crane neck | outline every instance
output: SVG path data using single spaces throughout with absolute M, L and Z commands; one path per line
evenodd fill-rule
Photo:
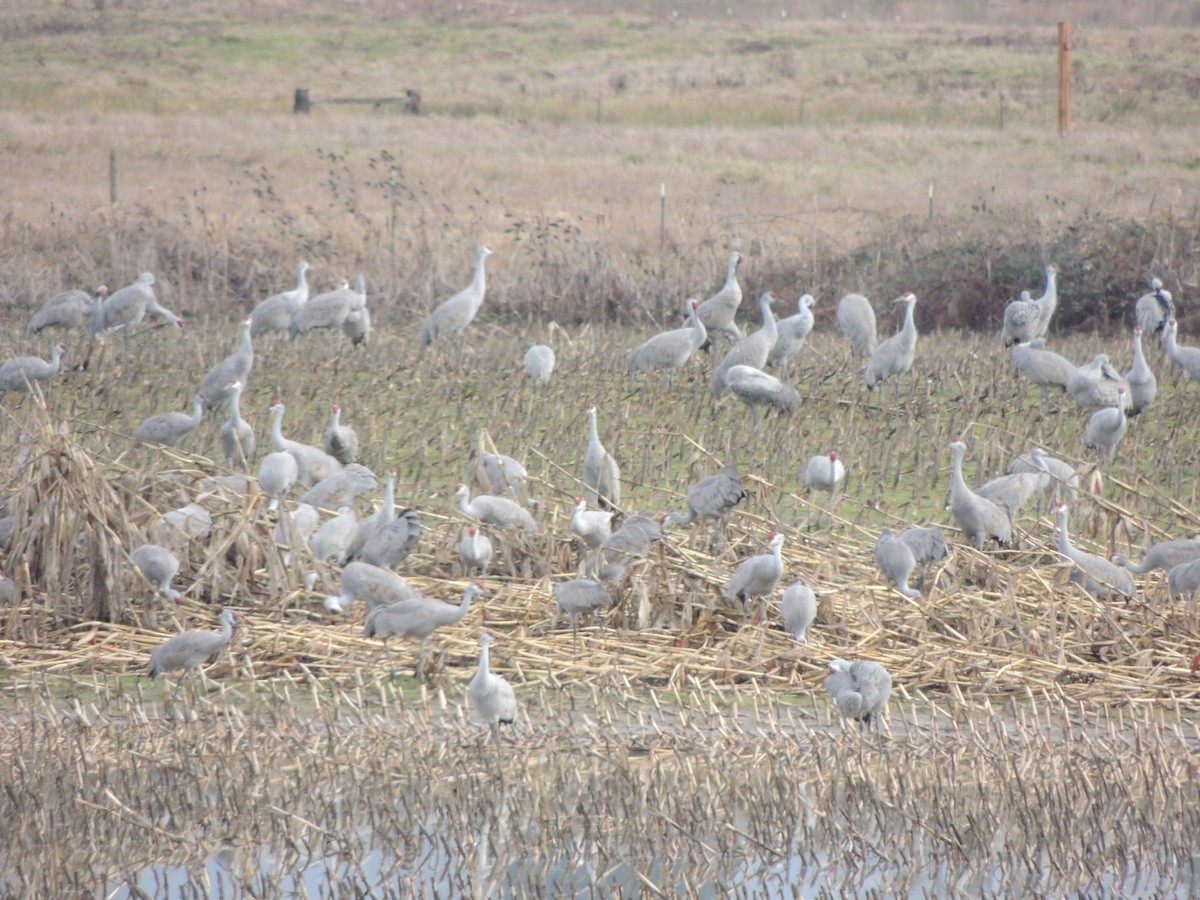
M 1056 516 L 1058 536 L 1058 547 L 1061 552 L 1069 556 L 1073 553 L 1074 549 L 1069 540 L 1067 516 L 1061 513 Z
M 966 491 L 967 489 L 962 471 L 963 456 L 965 452 L 964 448 L 957 447 L 952 449 L 952 486 L 954 491 Z
M 490 665 L 489 642 L 485 640 L 481 642 L 478 672 L 475 677 L 481 680 L 489 673 Z

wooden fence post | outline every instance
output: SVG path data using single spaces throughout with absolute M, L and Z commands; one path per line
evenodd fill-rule
M 293 114 L 307 114 L 311 112 L 311 107 L 308 89 L 300 88 L 296 88 L 294 94 L 294 99 Z
M 1064 136 L 1071 130 L 1071 94 L 1070 23 L 1060 22 L 1058 26 L 1058 129 L 1060 137 Z

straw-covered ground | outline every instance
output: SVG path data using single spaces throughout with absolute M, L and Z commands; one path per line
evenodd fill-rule
M 326 614 L 321 599 L 337 590 L 336 570 L 305 591 L 306 553 L 284 565 L 263 494 L 214 484 L 218 411 L 176 452 L 134 446 L 127 434 L 148 413 L 184 407 L 205 368 L 234 345 L 234 321 L 203 321 L 92 346 L 72 337 L 72 362 L 38 397 L 6 396 L 5 440 L 13 450 L 4 481 L 15 525 L 7 558 L 18 596 L 0 623 L 5 674 L 3 749 L 12 778 L 4 809 L 38 835 L 87 820 L 92 839 L 52 843 L 81 884 L 138 885 L 149 893 L 227 878 L 247 889 L 276 873 L 409 893 L 410 877 L 436 885 L 560 885 L 663 884 L 757 891 L 768 877 L 833 891 L 881 886 L 1002 892 L 1006 876 L 1052 891 L 1102 876 L 1125 893 L 1186 891 L 1188 852 L 1169 802 L 1191 778 L 1199 681 L 1191 667 L 1200 639 L 1194 600 L 1168 598 L 1162 573 L 1142 576 L 1130 604 L 1096 603 L 1068 581 L 1046 510 L 1021 511 L 1016 548 L 975 551 L 949 526 L 947 441 L 960 433 L 968 443 L 967 480 L 978 484 L 1035 442 L 1077 464 L 1086 486 L 1072 512 L 1074 540 L 1097 553 L 1122 548 L 1136 558 L 1151 541 L 1196 531 L 1191 386 L 1148 347 L 1163 382 L 1160 400 L 1134 421 L 1114 461 L 1097 470 L 1082 448 L 1083 413 L 1064 395 L 1043 398 L 1016 377 L 995 335 L 927 334 L 901 390 L 869 393 L 841 338 L 821 328 L 791 367 L 805 406 L 790 416 L 768 415 L 757 433 L 734 398 L 711 399 L 708 360 L 696 359 L 673 379 L 625 376 L 625 355 L 646 333 L 593 327 L 531 331 L 555 346 L 560 364 L 545 388 L 525 378 L 518 334 L 480 321 L 460 363 L 451 346 L 420 352 L 412 323 L 383 320 L 365 352 L 335 334 L 260 341 L 244 410 L 267 448 L 265 407 L 273 394 L 286 400 L 285 434 L 317 442 L 334 399 L 361 437 L 364 462 L 377 472 L 397 468 L 397 501 L 420 512 L 425 534 L 399 572 L 426 592 L 456 602 L 465 582 L 456 551 L 465 520 L 450 496 L 481 442 L 525 460 L 540 504 L 537 535 L 491 534 L 500 549 L 481 604 L 431 639 L 431 684 L 416 687 L 414 642 L 392 642 L 402 679 L 393 683 L 380 645 L 361 636 L 361 607 L 345 619 Z M 677 528 L 620 583 L 603 630 L 585 621 L 580 649 L 554 615 L 550 587 L 578 569 L 568 515 L 581 487 L 587 403 L 597 404 L 601 437 L 622 463 L 626 512 L 680 510 L 686 485 L 730 462 L 743 473 L 750 495 L 728 520 L 721 550 L 709 553 L 709 527 Z M 809 644 L 795 644 L 780 626 L 775 596 L 763 621 L 744 624 L 721 590 L 739 559 L 758 552 L 773 529 L 786 534 L 784 584 L 800 578 L 817 589 L 821 605 Z M 830 656 L 878 660 L 895 677 L 891 737 L 860 764 L 857 736 L 830 726 L 822 669 Z M 210 626 L 223 605 L 243 613 L 233 644 L 206 670 L 213 696 L 169 698 L 142 677 L 150 651 L 177 629 Z M 465 694 L 483 622 L 498 635 L 492 664 L 515 684 L 524 712 L 495 763 L 467 721 Z M 930 569 L 921 599 L 905 599 L 876 571 L 871 550 L 880 528 L 921 520 L 946 527 L 954 551 Z M 182 607 L 163 602 L 128 565 L 128 551 L 152 535 L 180 552 Z M 696 792 L 690 815 L 731 830 L 717 833 L 630 816 L 616 787 L 641 778 L 669 803 Z M 512 816 L 571 818 L 533 868 L 491 869 L 516 841 Z M 808 457 L 837 447 L 851 474 L 829 524 L 822 497 L 806 498 L 799 474 Z M 47 857 L 29 842 L 14 844 L 4 870 L 10 891 L 33 896 L 67 883 L 26 862 Z M 501 791 L 491 813 L 460 794 L 449 808 L 425 793 L 431 779 L 459 780 L 470 770 L 480 795 Z M 212 513 L 211 535 L 193 539 L 163 528 L 159 515 L 191 500 Z M 1123 369 L 1123 340 L 1066 335 L 1055 346 L 1080 361 L 1105 348 Z M 912 792 L 911 822 L 946 815 L 953 823 L 903 832 L 888 791 Z M 404 790 L 363 808 L 352 800 L 378 770 Z M 815 799 L 802 827 L 769 804 L 793 804 L 796 772 Z M 90 787 L 32 811 L 27 783 Z M 1052 809 L 1028 855 L 1029 804 Z M 1120 840 L 1104 839 L 1133 808 L 1146 817 Z M 245 765 L 267 786 L 241 800 Z M 831 875 L 825 864 L 848 847 L 857 861 Z M 686 864 L 670 869 L 676 839 L 693 848 Z M 586 796 L 557 789 L 555 778 L 586 781 Z M 313 809 L 274 794 L 284 788 L 312 795 Z M 412 829 L 402 851 L 390 842 L 391 827 Z M 1092 822 L 1087 836 L 1061 827 L 1069 819 Z M 146 848 L 118 860 L 133 832 Z M 218 807 L 195 805 L 203 784 Z M 224 802 L 244 810 L 241 819 L 218 812 Z

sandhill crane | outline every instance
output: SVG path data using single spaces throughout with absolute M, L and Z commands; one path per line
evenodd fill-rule
M 314 558 L 321 563 L 333 562 L 338 565 L 344 564 L 358 524 L 354 510 L 347 506 L 341 506 L 336 515 L 322 523 L 309 542 Z
M 1023 471 L 1001 475 L 991 479 L 977 489 L 977 494 L 989 500 L 1007 512 L 1011 522 L 1028 500 L 1040 491 L 1044 491 L 1049 474 L 1040 466 L 1044 464 L 1044 458 L 1039 453 L 1031 458 L 1036 471 Z
M 896 535 L 896 538 L 907 546 L 912 554 L 919 570 L 917 589 L 924 590 L 925 568 L 929 563 L 947 558 L 950 552 L 941 529 L 936 526 L 913 526 Z
M 164 536 L 155 538 L 156 542 L 167 544 L 171 543 L 171 536 L 181 535 L 188 540 L 205 541 L 211 536 L 213 523 L 211 513 L 197 502 L 191 502 L 163 513 L 151 528 L 151 533 Z
M 1129 571 L 1102 557 L 1079 550 L 1071 544 L 1068 532 L 1068 510 L 1065 504 L 1060 504 L 1056 509 L 1056 518 L 1058 537 L 1058 551 L 1073 564 L 1070 581 L 1080 586 L 1087 593 L 1098 600 L 1124 599 L 1127 603 L 1135 594 L 1135 583 Z
M 834 700 L 839 715 L 859 722 L 860 730 L 868 726 L 878 726 L 891 692 L 892 680 L 890 674 L 877 662 L 861 660 L 850 662 L 835 658 L 828 663 L 829 676 L 825 679 L 825 687 Z
M 1051 320 L 1057 306 L 1058 297 L 1057 286 L 1058 265 L 1052 262 L 1044 268 L 1044 285 L 1043 294 L 1034 301 L 1039 309 L 1039 323 L 1035 338 L 1044 338 L 1048 333 Z
M 1135 304 L 1135 318 L 1144 333 L 1149 334 L 1161 333 L 1165 330 L 1167 322 L 1174 318 L 1175 310 L 1171 293 L 1164 289 L 1162 280 L 1154 276 L 1150 282 L 1150 292 L 1139 297 Z
M 284 565 L 290 565 L 293 551 L 302 546 L 307 546 L 309 540 L 320 524 L 320 514 L 316 508 L 308 504 L 300 503 L 292 510 L 287 510 L 280 514 L 272 536 L 275 544 L 285 548 L 281 554 Z
M 1031 341 L 1019 343 L 1012 347 L 1011 358 L 1019 373 L 1043 389 L 1043 395 L 1051 385 L 1056 386 L 1065 391 L 1068 381 L 1077 369 L 1076 365 L 1059 354 L 1046 349 L 1044 339 L 1039 338 Z
M 467 480 L 473 481 L 483 490 L 495 495 L 511 494 L 519 499 L 523 499 L 527 495 L 528 473 L 524 466 L 511 457 L 503 454 L 492 453 L 485 450 L 485 437 L 480 434 L 478 450 L 472 452 L 468 465 Z
M 1067 393 L 1083 408 L 1097 408 L 1113 406 L 1118 398 L 1118 388 L 1126 389 L 1125 404 L 1127 409 L 1129 402 L 1128 385 L 1110 364 L 1107 354 L 1098 354 L 1087 364 L 1077 367 L 1068 380 L 1066 386 Z
M 1140 563 L 1134 564 L 1123 553 L 1112 553 L 1109 559 L 1136 574 L 1143 574 L 1155 569 L 1168 571 L 1176 566 L 1190 562 L 1200 557 L 1200 540 L 1188 539 L 1159 541 L 1149 548 Z
M 516 721 L 517 705 L 513 689 L 507 680 L 489 670 L 489 647 L 494 638 L 486 629 L 481 635 L 479 664 L 476 672 L 469 683 L 468 694 L 471 705 L 477 713 L 492 730 L 494 740 L 499 742 L 499 723 L 512 724 Z
M 33 383 L 46 380 L 59 372 L 61 365 L 61 360 L 67 349 L 66 344 L 61 342 L 52 347 L 50 360 L 46 361 L 34 356 L 22 356 L 10 359 L 0 365 L 0 396 L 8 392 L 29 392 Z
M 259 485 L 269 498 L 267 511 L 277 510 L 281 497 L 289 491 L 298 478 L 298 467 L 295 457 L 285 451 L 276 451 L 265 455 L 260 463 L 258 475 Z
M 777 322 L 777 339 L 768 357 L 767 363 L 779 363 L 781 376 L 786 380 L 789 361 L 791 357 L 800 351 L 814 326 L 814 319 L 811 307 L 816 302 L 812 295 L 807 293 L 800 296 L 797 302 L 798 312 Z
M 603 581 L 611 583 L 618 582 L 623 578 L 629 565 L 635 561 L 646 556 L 654 542 L 665 539 L 661 525 L 666 523 L 667 516 L 663 516 L 659 524 L 641 515 L 631 515 L 626 518 L 619 529 L 599 547 L 591 559 L 588 570 Z
M 243 384 L 247 383 L 249 374 L 253 366 L 254 355 L 251 337 L 251 320 L 247 318 L 240 323 L 240 341 L 237 350 L 210 368 L 198 389 L 207 397 L 207 408 L 211 409 L 228 399 L 233 381 L 240 380 Z
M 715 475 L 704 478 L 689 487 L 686 493 L 687 513 L 672 512 L 666 516 L 664 523 L 690 524 L 698 518 L 711 518 L 715 520 L 711 543 L 715 544 L 719 537 L 724 518 L 746 495 L 740 474 L 735 466 L 728 465 L 721 468 Z
M 341 425 L 340 420 L 341 407 L 337 404 L 331 406 L 329 424 L 323 434 L 323 448 L 326 453 L 332 456 L 342 464 L 346 465 L 357 462 L 359 444 L 357 434 L 352 427 Z
M 828 492 L 828 512 L 831 519 L 837 490 L 845 478 L 845 468 L 836 451 L 831 451 L 826 455 L 814 455 L 808 460 L 803 477 L 806 488 L 806 493 L 809 498 L 814 490 L 823 490 Z
M 1130 406 L 1128 412 L 1128 416 L 1136 416 L 1154 400 L 1157 392 L 1157 378 L 1144 357 L 1142 345 L 1143 330 L 1139 327 L 1134 327 L 1131 343 L 1132 357 L 1131 368 L 1123 375 L 1129 387 Z
M 414 510 L 406 508 L 397 513 L 391 521 L 376 527 L 364 544 L 359 557 L 364 561 L 380 567 L 391 568 L 403 561 L 419 544 L 422 528 L 418 514 Z
M 869 361 L 864 373 L 864 379 L 869 389 L 883 383 L 891 376 L 897 376 L 894 383 L 896 397 L 899 397 L 899 378 L 910 370 L 914 361 L 918 334 L 915 326 L 914 317 L 915 295 L 909 292 L 891 302 L 904 303 L 906 307 L 902 326 L 895 334 L 881 343 L 871 352 Z
M 297 284 L 294 289 L 272 295 L 257 304 L 250 316 L 252 338 L 271 333 L 281 333 L 287 330 L 293 314 L 309 300 L 309 287 L 306 274 L 310 267 L 306 261 L 300 260 L 297 265 Z
M 56 328 L 71 329 L 90 322 L 97 303 L 101 302 L 107 289 L 102 285 L 94 296 L 82 290 L 74 289 L 58 293 L 44 302 L 32 315 L 27 325 L 27 332 L 32 335 L 40 334 L 45 328 Z
M 174 636 L 154 650 L 150 657 L 147 676 L 154 678 L 161 674 L 182 669 L 185 675 L 180 679 L 172 696 L 174 701 L 187 674 L 196 672 L 199 668 L 230 642 L 235 624 L 239 617 L 237 612 L 231 609 L 224 609 L 220 615 L 221 631 L 191 630 Z
M 357 559 L 367 541 L 378 527 L 382 527 L 394 520 L 395 516 L 395 486 L 397 475 L 395 468 L 390 468 L 388 473 L 380 506 L 370 515 L 360 521 L 357 526 L 354 537 L 347 552 L 347 559 Z
M 281 425 L 286 408 L 282 401 L 275 399 L 269 408 L 272 421 L 271 428 L 271 450 L 288 452 L 295 457 L 297 465 L 297 480 L 303 485 L 313 485 L 325 478 L 340 471 L 342 466 L 336 459 L 317 447 L 288 439 L 282 434 Z
M 1002 343 L 1006 347 L 1014 344 L 1028 342 L 1036 338 L 1040 319 L 1040 310 L 1033 300 L 1029 291 L 1021 291 L 1018 299 L 1007 304 L 1003 314 L 1001 337 Z
M 219 440 L 227 465 L 231 468 L 236 466 L 245 467 L 256 450 L 256 439 L 253 429 L 247 421 L 242 418 L 240 411 L 240 403 L 245 385 L 241 380 L 235 378 L 229 386 L 229 418 L 222 425 L 219 431 Z
M 1043 337 L 1047 334 L 1051 318 L 1057 306 L 1057 280 L 1058 266 L 1052 262 L 1045 269 L 1045 285 L 1043 293 L 1038 299 L 1032 299 L 1030 291 L 1022 291 L 1019 300 L 1009 303 L 1004 312 L 1001 338 L 1006 347 L 1016 343 L 1031 341 Z
M 327 611 L 337 614 L 348 612 L 358 600 L 362 600 L 370 612 L 404 601 L 422 598 L 420 592 L 404 579 L 387 569 L 360 560 L 348 563 L 342 571 L 339 595 L 325 598 L 323 605 Z
M 732 341 L 740 341 L 743 336 L 734 321 L 736 313 L 742 301 L 742 290 L 737 279 L 737 268 L 745 261 L 739 252 L 735 251 L 728 256 L 726 278 L 724 284 L 718 291 L 698 305 L 696 315 L 709 332 L 722 332 Z
M 487 593 L 480 582 L 472 582 L 467 585 L 461 603 L 455 607 L 440 600 L 421 595 L 370 610 L 365 620 L 363 633 L 365 638 L 378 637 L 382 639 L 393 677 L 396 673 L 387 641 L 392 637 L 416 637 L 420 639 L 417 675 L 420 680 L 424 680 L 425 670 L 425 650 L 429 636 L 438 628 L 459 622 L 466 614 L 473 600 Z
M 464 573 L 470 575 L 473 568 L 479 568 L 482 576 L 486 578 L 493 554 L 493 546 L 491 540 L 475 526 L 470 526 L 464 532 L 460 540 L 459 550 L 461 559 L 464 565 Z
M 1043 472 L 1045 476 L 1042 482 L 1043 493 L 1053 502 L 1057 497 L 1073 505 L 1076 501 L 1079 487 L 1079 475 L 1071 464 L 1057 458 L 1045 454 L 1040 448 L 1035 446 L 1030 451 L 1015 458 L 1008 468 L 1009 473 L 1026 472 Z
M 149 272 L 143 272 L 134 283 L 117 291 L 95 306 L 89 328 L 91 335 L 97 337 L 119 330 L 129 331 L 141 322 L 147 313 L 158 314 L 179 328 L 184 327 L 182 318 L 158 304 L 154 292 L 155 276 Z
M 556 364 L 556 359 L 553 349 L 547 345 L 528 342 L 524 358 L 524 366 L 526 374 L 535 384 L 548 384 Z
M 1173 566 L 1167 573 L 1169 592 L 1172 598 L 1191 598 L 1200 586 L 1200 560 L 1194 560 Z
M 138 570 L 169 600 L 179 604 L 182 594 L 171 587 L 171 582 L 180 569 L 180 560 L 167 548 L 157 544 L 147 543 L 138 547 L 131 553 L 130 558 Z
M 538 527 L 530 512 L 509 498 L 492 495 L 478 495 L 472 500 L 468 486 L 460 483 L 454 493 L 459 499 L 459 508 L 465 515 L 482 523 L 517 529 L 530 533 L 537 532 Z
M 363 306 L 359 309 L 352 310 L 343 321 L 341 327 L 343 333 L 350 341 L 353 347 L 361 346 L 365 349 L 369 343 L 369 338 L 371 330 L 371 318 L 369 309 L 366 305 L 365 285 L 360 274 L 359 292 L 363 297 Z
M 684 327 L 659 333 L 651 337 L 632 351 L 627 362 L 627 374 L 631 375 L 646 371 L 666 369 L 670 372 L 685 365 L 695 351 L 704 346 L 707 340 L 707 329 L 698 314 L 698 303 L 693 299 L 688 301 L 688 316 Z
M 17 594 L 15 583 L 5 572 L 2 566 L 0 566 L 0 607 L 10 606 L 15 602 Z
M 458 354 L 461 358 L 463 332 L 475 317 L 483 302 L 486 288 L 485 259 L 493 252 L 484 245 L 476 249 L 476 263 L 473 277 L 469 285 L 438 305 L 423 322 L 420 329 L 420 342 L 422 347 L 427 347 L 446 334 L 453 333 L 457 339 Z
M 357 290 L 351 289 L 347 284 L 332 291 L 320 294 L 298 307 L 289 320 L 288 329 L 289 337 L 293 340 L 299 335 L 318 328 L 331 329 L 341 328 L 352 315 L 364 311 L 366 306 L 366 288 L 364 275 L 359 273 L 357 279 Z
M 791 412 L 798 408 L 801 402 L 799 394 L 795 388 L 756 368 L 744 365 L 736 365 L 725 371 L 725 385 L 735 396 L 749 407 L 755 432 L 759 429 L 761 422 L 760 406 L 770 406 L 785 412 Z
M 612 532 L 612 521 L 615 513 L 611 511 L 597 510 L 588 510 L 586 499 L 576 498 L 571 523 L 572 530 L 583 542 L 587 548 L 594 550 L 610 537 Z
M 775 590 L 783 574 L 782 548 L 785 536 L 775 531 L 770 536 L 768 541 L 769 553 L 750 557 L 739 564 L 723 590 L 728 599 L 741 601 L 744 619 L 746 613 L 748 600 L 755 597 L 764 599 Z
M 343 505 L 351 505 L 355 499 L 365 493 L 377 490 L 379 486 L 376 474 L 367 467 L 357 463 L 352 463 L 323 478 L 310 488 L 301 496 L 300 501 L 325 509 L 334 509 Z
M 1178 322 L 1173 318 L 1168 321 L 1164 334 L 1165 348 L 1168 356 L 1174 363 L 1185 371 L 1191 379 L 1200 383 L 1200 348 L 1189 346 L 1178 345 L 1177 340 Z
M 207 403 L 207 399 L 201 391 L 192 398 L 192 415 L 179 412 L 170 412 L 158 414 L 145 419 L 132 433 L 134 440 L 163 446 L 176 447 L 200 425 Z
M 597 581 L 585 578 L 578 578 L 556 584 L 552 589 L 556 604 L 556 615 L 566 614 L 570 620 L 575 648 L 578 649 L 578 618 L 581 613 L 591 613 L 599 623 L 598 611 L 611 607 L 612 600 L 603 585 Z
M 904 596 L 911 598 L 918 598 L 922 595 L 919 590 L 908 585 L 912 573 L 917 567 L 916 559 L 909 545 L 891 533 L 890 529 L 883 529 L 876 542 L 874 550 L 875 561 L 880 571 L 893 581 Z
M 588 444 L 584 459 L 584 483 L 587 489 L 589 502 L 594 506 L 604 509 L 619 507 L 621 499 L 620 469 L 617 462 L 600 441 L 597 425 L 597 410 L 594 404 L 587 406 L 588 426 Z
M 966 446 L 960 438 L 949 443 L 952 455 L 953 465 L 951 492 L 951 511 L 953 520 L 967 537 L 974 540 L 977 549 L 982 550 L 986 540 L 993 539 L 1003 546 L 1010 545 L 1012 538 L 1011 524 L 1007 515 L 992 502 L 976 494 L 966 485 L 962 472 L 962 464 Z
M 807 631 L 818 613 L 815 595 L 811 588 L 800 581 L 796 581 L 784 590 L 781 596 L 781 614 L 786 627 L 796 641 L 808 643 Z
M 840 299 L 836 313 L 836 329 L 850 344 L 853 357 L 870 358 L 877 345 L 876 317 L 869 300 L 861 294 L 850 293 Z
M 1104 452 L 1109 460 L 1113 457 L 1116 447 L 1127 431 L 1128 421 L 1125 412 L 1127 402 L 1124 387 L 1118 387 L 1118 396 L 1112 408 L 1100 409 L 1090 415 L 1085 426 L 1084 438 L 1086 447 Z
M 727 352 L 719 365 L 715 368 L 711 381 L 711 389 L 714 396 L 720 396 L 726 389 L 726 379 L 728 370 L 734 366 L 740 365 L 749 366 L 760 370 L 764 368 L 777 338 L 777 328 L 774 316 L 770 308 L 776 297 L 772 292 L 766 292 L 759 297 L 758 303 L 762 324 L 757 331 L 739 341 Z

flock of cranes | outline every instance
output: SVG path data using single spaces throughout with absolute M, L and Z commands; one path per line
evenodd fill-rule
M 486 592 L 481 582 L 469 582 L 457 606 L 423 595 L 393 571 L 418 544 L 422 529 L 416 510 L 395 508 L 395 470 L 390 471 L 378 510 L 359 520 L 356 499 L 379 488 L 375 474 L 358 462 L 359 440 L 334 403 L 319 447 L 283 436 L 284 403 L 278 398 L 270 406 L 270 447 L 257 466 L 258 484 L 278 518 L 274 537 L 287 554 L 306 544 L 317 564 L 341 567 L 340 593 L 323 601 L 328 612 L 345 615 L 361 600 L 367 608 L 363 636 L 380 638 L 392 673 L 391 637 L 419 639 L 417 676 L 426 678 L 426 642 L 437 629 L 459 623 Z M 1178 346 L 1171 296 L 1155 278 L 1151 292 L 1137 301 L 1131 371 L 1121 377 L 1102 353 L 1079 367 L 1045 347 L 1057 299 L 1058 266 L 1051 264 L 1039 299 L 1025 292 L 1005 310 L 1001 337 L 1019 373 L 1044 389 L 1060 388 L 1091 413 L 1085 429 L 1085 443 L 1112 458 L 1133 417 L 1152 404 L 1158 384 L 1140 345 L 1143 333 L 1160 333 L 1167 356 L 1200 382 L 1200 349 Z M 576 499 L 570 525 L 587 554 L 584 576 L 554 584 L 555 614 L 568 616 L 577 646 L 580 614 L 596 614 L 612 606 L 613 589 L 671 526 L 712 519 L 711 548 L 720 545 L 723 521 L 746 496 L 741 473 L 729 465 L 686 490 L 687 510 L 653 517 L 622 514 L 621 466 L 601 440 L 596 406 L 590 404 L 581 478 L 587 495 Z M 798 391 L 786 382 L 788 366 L 813 330 L 813 295 L 800 295 L 793 315 L 776 321 L 772 291 L 757 298 L 760 327 L 745 336 L 734 319 L 743 299 L 737 272 L 745 257 L 734 251 L 721 289 L 707 300 L 687 300 L 684 326 L 657 334 L 628 353 L 628 376 L 663 370 L 670 376 L 717 338 L 731 345 L 713 366 L 709 387 L 715 399 L 727 391 L 749 407 L 756 431 L 762 425 L 761 408 L 791 411 L 802 403 Z M 1079 478 L 1073 467 L 1035 448 L 1014 460 L 1011 470 L 972 490 L 964 476 L 965 441 L 951 441 L 950 517 L 966 539 L 981 551 L 992 540 L 1004 548 L 1014 542 L 1014 516 L 1035 495 L 1056 503 L 1057 550 L 1073 566 L 1071 580 L 1097 599 L 1129 599 L 1135 593 L 1132 572 L 1169 567 L 1172 590 L 1200 581 L 1200 541 L 1174 541 L 1155 546 L 1136 566 L 1120 554 L 1107 559 L 1074 548 L 1068 534 L 1068 508 L 1077 496 Z M 254 369 L 254 339 L 274 333 L 296 337 L 316 328 L 341 329 L 354 347 L 366 343 L 371 329 L 364 278 L 310 299 L 306 261 L 298 262 L 296 288 L 268 297 L 240 324 L 235 350 L 204 373 L 191 402 L 191 413 L 169 411 L 149 417 L 132 431 L 132 438 L 147 445 L 180 446 L 214 408 L 229 410 L 219 435 L 223 457 L 231 469 L 248 469 L 257 451 L 254 431 L 241 416 L 240 399 Z M 484 449 L 481 442 L 472 467 L 490 492 L 473 496 L 466 482 L 454 489 L 460 512 L 469 521 L 458 547 L 464 573 L 486 578 L 496 550 L 486 528 L 534 534 L 540 527 L 528 503 L 528 473 L 516 460 Z M 152 273 L 109 296 L 68 290 L 34 312 L 27 331 L 84 326 L 96 337 L 133 330 L 150 313 L 180 328 L 184 321 L 155 301 Z M 895 396 L 916 358 L 915 295 L 909 292 L 891 302 L 904 305 L 902 324 L 893 337 L 877 341 L 874 308 L 861 294 L 848 294 L 839 302 L 835 320 L 854 357 L 866 360 L 863 379 L 869 389 L 893 379 Z M 951 553 L 943 532 L 936 526 L 915 526 L 897 533 L 883 529 L 873 550 L 877 566 L 904 597 L 917 598 L 926 587 L 925 568 Z M 832 659 L 826 688 L 840 713 L 866 726 L 877 722 L 891 691 L 891 677 L 877 663 Z M 721 592 L 746 620 L 754 600 L 760 621 L 785 576 L 784 535 L 776 531 L 766 541 L 767 552 L 744 559 L 733 569 Z M 479 312 L 485 297 L 487 247 L 479 247 L 471 284 L 437 306 L 419 327 L 422 347 L 453 335 L 461 357 L 464 332 Z M 164 643 L 151 655 L 149 673 L 193 672 L 228 643 L 239 616 L 226 609 L 219 632 L 187 631 Z M 512 686 L 489 668 L 490 633 L 484 631 L 468 694 L 479 715 L 493 729 L 516 718 Z M 23 391 L 56 375 L 68 347 L 59 342 L 48 361 L 22 356 L 0 365 L 0 392 Z M 169 549 L 150 542 L 132 551 L 131 562 L 162 596 L 179 603 L 182 595 L 171 585 L 181 565 Z M 817 615 L 816 594 L 801 580 L 780 591 L 783 627 L 799 642 L 807 642 Z M 811 457 L 802 476 L 807 491 L 827 491 L 830 520 L 847 470 L 836 450 Z M 524 356 L 525 372 L 536 385 L 553 378 L 555 359 L 551 347 L 530 344 Z M 296 503 L 288 499 L 297 488 L 305 490 Z M 763 371 L 775 365 L 781 378 Z

